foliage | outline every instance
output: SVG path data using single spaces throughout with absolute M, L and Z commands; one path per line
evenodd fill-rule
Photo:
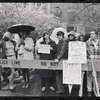
M 25 7 L 23 3 L 0 3 L 0 27 L 2 32 L 4 32 L 8 29 L 7 28 L 15 24 L 21 23 L 22 24 L 28 24 L 36 27 L 36 30 L 40 31 L 40 32 L 44 30 L 51 29 L 51 28 L 56 26 L 58 23 L 56 17 L 55 19 L 53 15 L 49 15 L 45 14 L 43 10 L 39 9 L 37 9 L 33 6 L 35 5 L 30 4 Z

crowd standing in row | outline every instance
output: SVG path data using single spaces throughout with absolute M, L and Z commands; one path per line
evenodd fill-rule
M 0 37 L 1 41 L 0 42 L 0 58 L 3 59 L 14 59 L 33 60 L 33 59 L 34 41 L 27 32 L 21 33 L 20 31 L 19 36 L 19 41 L 16 42 L 14 41 L 13 40 L 12 34 L 10 32 L 6 32 L 1 39 L 1 35 Z M 39 56 L 39 59 L 42 60 L 53 60 L 56 62 L 58 62 L 65 59 L 68 59 L 68 43 L 71 41 L 83 41 L 84 43 L 84 39 L 85 39 L 83 35 L 78 35 L 80 36 L 76 38 L 75 36 L 75 32 L 73 31 L 72 31 L 68 34 L 68 38 L 66 38 L 64 37 L 65 33 L 61 31 L 57 32 L 57 34 L 56 34 L 59 41 L 57 45 L 50 37 L 50 33 L 46 31 L 44 31 L 43 38 L 38 44 L 43 44 L 50 45 L 50 54 L 46 54 L 38 53 L 38 45 L 36 45 L 35 50 L 35 54 L 36 52 Z M 41 77 L 41 86 L 42 86 L 41 90 L 44 91 L 46 90 L 46 82 L 48 82 L 51 90 L 54 91 L 55 89 L 53 86 L 53 79 L 55 76 L 56 82 L 55 80 L 57 87 L 56 93 L 64 93 L 65 91 L 65 86 L 63 85 L 62 78 L 62 71 L 45 70 L 41 69 L 40 71 L 39 69 L 39 74 Z M 23 77 L 24 83 L 22 87 L 23 88 L 29 88 L 30 86 L 30 73 L 28 68 L 22 69 L 7 68 L 3 68 L 2 75 L 4 80 L 2 81 L 7 82 L 9 82 L 9 89 L 12 90 L 14 89 L 13 83 L 14 81 L 15 72 L 16 70 L 20 73 L 22 73 Z M 100 55 L 100 39 L 98 39 L 98 35 L 96 31 L 94 31 L 94 30 L 90 32 L 90 36 L 86 42 L 87 48 L 87 58 L 90 59 L 98 59 L 98 55 Z M 89 71 L 87 73 L 87 90 L 90 97 L 92 90 L 92 82 L 93 76 L 92 78 L 92 73 L 93 72 Z M 97 75 L 98 82 L 100 88 L 100 72 L 98 72 Z M 91 63 L 88 63 L 88 67 L 92 66 L 91 65 Z M 7 71 L 4 70 L 9 70 L 9 74 L 6 74 Z M 98 63 L 95 63 L 95 66 L 98 66 Z

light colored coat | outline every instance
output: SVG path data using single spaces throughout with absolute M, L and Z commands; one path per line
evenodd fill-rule
M 18 59 L 29 60 L 33 60 L 33 56 L 34 44 L 32 38 L 27 37 L 24 41 L 25 42 L 25 46 L 23 45 L 21 45 L 18 49 Z
M 25 42 L 25 46 L 23 48 L 23 59 L 26 60 L 33 60 L 33 56 L 34 44 L 32 38 L 27 37 L 24 41 Z

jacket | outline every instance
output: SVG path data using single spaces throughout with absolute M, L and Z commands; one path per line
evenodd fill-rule
M 59 60 L 64 59 L 68 59 L 68 40 L 64 39 L 60 40 L 57 46 L 57 54 L 56 58 Z
M 87 42 L 86 40 L 87 51 L 87 55 L 88 59 L 96 59 L 100 59 L 100 39 L 96 40 L 98 41 L 97 44 L 97 50 L 95 46 L 96 45 L 94 45 L 92 40 L 90 38 Z M 92 57 L 93 58 L 91 58 L 91 57 Z
M 40 60 L 54 60 L 55 59 L 56 49 L 57 51 L 56 44 L 53 40 L 50 39 L 50 42 L 48 43 L 53 49 L 54 50 L 50 50 L 50 54 L 45 54 L 39 53 L 40 55 Z M 40 42 L 40 44 L 47 44 L 45 43 L 47 42 L 44 41 Z
M 56 45 L 54 41 L 50 39 L 50 42 L 48 43 L 53 49 L 54 50 L 50 50 L 50 54 L 47 54 L 37 53 L 40 54 L 40 60 L 54 60 L 55 59 L 56 49 Z M 53 71 L 51 70 L 39 70 L 41 78 L 42 77 L 46 77 L 44 78 L 48 77 L 52 77 L 53 75 Z M 47 44 L 45 43 L 47 42 L 44 41 L 40 42 L 40 44 Z

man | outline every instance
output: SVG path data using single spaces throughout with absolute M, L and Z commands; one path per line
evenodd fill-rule
M 90 38 L 89 38 L 87 42 L 86 40 L 87 48 L 87 53 L 88 59 L 90 59 L 94 60 L 98 59 L 98 58 L 100 54 L 100 39 L 97 38 L 98 34 L 95 30 L 94 30 L 90 32 Z M 91 96 L 92 90 L 92 84 L 93 78 L 92 71 L 88 71 L 87 74 L 87 88 L 88 96 Z M 100 89 L 100 72 L 97 72 L 97 79 L 99 87 Z M 89 70 L 92 65 L 89 61 L 88 63 L 88 68 Z M 99 63 L 98 65 L 99 61 L 97 64 L 97 62 L 93 64 L 95 65 L 93 66 L 99 66 Z
M 57 37 L 59 40 L 59 42 L 57 46 L 57 55 L 55 61 L 55 62 L 59 62 L 59 61 L 64 59 L 68 59 L 68 41 L 64 39 L 64 33 L 62 31 L 58 31 L 60 32 L 57 32 Z M 62 71 L 56 71 L 56 79 L 58 91 L 55 92 L 58 93 L 64 93 L 65 91 L 63 84 L 62 77 Z

